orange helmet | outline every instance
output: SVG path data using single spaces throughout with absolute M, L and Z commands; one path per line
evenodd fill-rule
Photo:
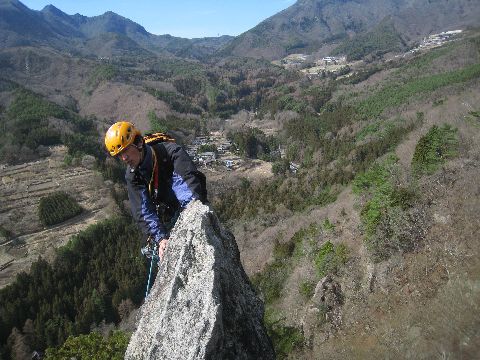
M 106 133 L 105 138 L 105 145 L 107 149 L 111 156 L 116 156 L 128 146 L 133 143 L 136 137 L 141 135 L 140 131 L 137 129 L 135 127 L 131 122 L 121 121 L 114 124 L 110 127 Z

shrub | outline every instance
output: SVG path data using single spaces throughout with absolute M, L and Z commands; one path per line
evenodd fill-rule
M 71 134 L 65 134 L 63 142 L 68 148 L 68 154 L 74 157 L 80 157 L 85 154 L 91 155 L 98 159 L 102 160 L 106 158 L 106 154 L 103 146 L 101 146 L 97 139 L 93 136 L 86 135 L 82 133 L 73 133 Z
M 153 96 L 165 102 L 170 106 L 172 110 L 176 111 L 179 113 L 184 113 L 188 114 L 189 113 L 198 115 L 202 114 L 203 110 L 197 106 L 192 105 L 190 101 L 185 97 L 181 95 L 174 92 L 168 91 L 164 91 L 151 88 L 144 89 Z
M 76 337 L 70 336 L 63 345 L 57 348 L 48 348 L 46 352 L 45 360 L 56 360 L 76 358 L 83 359 L 114 360 L 119 360 L 123 359 L 129 340 L 129 335 L 120 331 L 116 331 L 107 338 L 96 332 L 93 332 L 87 335 L 81 335 Z
M 27 90 L 20 89 L 15 92 L 15 98 L 7 109 L 7 115 L 10 119 L 14 119 L 25 126 L 35 125 L 37 122 L 45 120 L 49 117 L 61 118 L 65 118 L 68 116 L 66 111 L 58 105 L 48 101 L 42 97 Z
M 101 82 L 110 80 L 114 78 L 114 77 L 118 75 L 119 71 L 115 66 L 106 64 L 103 64 L 96 67 L 91 74 L 88 80 L 87 85 L 93 88 L 96 88 Z
M 307 299 L 311 298 L 314 294 L 315 288 L 315 284 L 311 281 L 302 281 L 299 286 L 299 292 L 303 297 Z
M 164 118 L 159 118 L 154 111 L 150 111 L 147 116 L 150 123 L 151 133 L 160 132 L 167 132 L 173 130 L 180 130 L 197 135 L 201 132 L 201 125 L 199 120 L 190 118 L 182 118 L 172 115 L 168 115 Z
M 0 239 L 3 238 L 6 240 L 9 240 L 12 236 L 13 235 L 11 231 L 5 228 L 1 225 L 0 226 Z
M 332 224 L 328 218 L 326 218 L 322 225 L 323 229 L 327 231 L 330 231 L 335 229 L 335 225 L 333 223 Z
M 410 251 L 414 249 L 422 238 L 425 230 L 424 215 L 421 211 L 417 211 L 414 209 L 405 210 L 397 206 L 393 206 L 386 208 L 379 219 L 373 234 L 366 238 L 366 245 L 371 257 L 374 262 L 379 262 L 388 259 L 394 253 L 400 251 Z
M 99 164 L 98 169 L 102 174 L 104 180 L 110 180 L 114 182 L 121 183 L 125 183 L 125 165 L 115 159 L 109 159 Z
M 276 355 L 278 359 L 287 359 L 289 355 L 295 350 L 298 350 L 302 348 L 305 340 L 301 330 L 295 327 L 286 325 L 284 319 L 271 309 L 266 310 L 264 320 L 268 335 L 269 335 L 273 343 Z
M 279 298 L 286 282 L 296 261 L 304 254 L 304 243 L 309 241 L 318 234 L 318 230 L 315 224 L 311 224 L 308 228 L 303 228 L 296 232 L 288 242 L 281 243 L 277 241 L 273 250 L 273 262 L 267 264 L 263 271 L 254 275 L 252 281 L 257 290 L 263 295 L 266 304 L 269 305 Z
M 40 199 L 39 212 L 40 221 L 46 226 L 48 226 L 60 223 L 81 213 L 82 209 L 74 199 L 69 195 L 63 192 L 57 192 Z
M 217 153 L 218 151 L 217 146 L 214 144 L 203 144 L 205 145 L 200 145 L 198 148 L 198 153 L 210 152 L 214 152 Z
M 288 170 L 289 172 L 289 161 L 286 159 L 280 159 L 272 164 L 272 171 L 274 175 L 284 175 Z
M 280 297 L 282 290 L 290 272 L 290 268 L 288 260 L 276 260 L 272 263 L 267 265 L 261 273 L 255 274 L 252 278 L 252 282 L 256 289 L 261 293 L 266 304 L 271 304 Z
M 415 244 L 423 237 L 422 232 L 424 228 L 422 211 L 416 211 L 413 207 L 417 197 L 416 191 L 408 186 L 399 185 L 397 159 L 395 155 L 389 155 L 381 162 L 375 163 L 364 173 L 359 175 L 353 180 L 353 193 L 365 195 L 365 202 L 360 214 L 365 233 L 365 242 L 373 261 L 377 262 L 387 259 L 396 251 L 408 251 L 413 249 Z
M 457 130 L 446 124 L 441 127 L 435 125 L 429 130 L 427 134 L 420 139 L 416 146 L 411 165 L 414 173 L 418 175 L 434 173 L 447 159 L 454 157 L 457 153 L 458 145 Z
M 329 241 L 321 246 L 316 255 L 315 260 L 315 265 L 317 272 L 320 277 L 324 277 L 328 274 L 336 274 L 339 270 L 341 266 L 345 264 L 348 260 L 348 251 L 345 245 L 342 244 L 335 246 Z
M 234 145 L 242 156 L 254 159 L 265 155 L 269 155 L 272 150 L 278 148 L 278 140 L 274 137 L 265 135 L 259 128 L 247 128 L 242 130 L 228 133 L 227 137 Z

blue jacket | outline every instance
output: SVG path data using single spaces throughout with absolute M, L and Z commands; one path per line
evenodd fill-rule
M 168 237 L 169 230 L 166 225 L 165 220 L 178 214 L 191 201 L 196 199 L 206 202 L 206 185 L 205 176 L 196 167 L 182 147 L 175 143 L 165 142 L 150 146 L 144 144 L 144 157 L 142 162 L 135 170 L 127 166 L 126 179 L 129 199 L 133 216 L 146 236 L 150 236 L 157 242 Z M 154 193 L 148 184 L 152 184 L 154 151 L 157 159 L 158 167 L 158 193 Z

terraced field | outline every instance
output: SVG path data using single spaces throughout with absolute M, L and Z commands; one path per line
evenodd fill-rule
M 110 188 L 103 180 L 100 174 L 94 171 L 87 162 L 82 166 L 65 166 L 63 160 L 66 153 L 66 147 L 60 146 L 51 148 L 51 155 L 46 159 L 14 166 L 3 166 L 0 170 L 0 225 L 12 233 L 12 238 L 0 244 L 0 289 L 11 282 L 16 274 L 29 268 L 30 264 L 40 256 L 51 260 L 54 253 L 54 249 L 66 243 L 71 236 L 84 229 L 89 225 L 107 217 L 116 209 L 110 194 Z M 75 198 L 84 210 L 80 215 L 55 226 L 44 228 L 38 217 L 38 205 L 41 198 L 56 191 L 63 191 Z

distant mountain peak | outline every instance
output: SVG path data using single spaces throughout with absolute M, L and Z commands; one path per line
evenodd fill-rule
M 53 5 L 51 4 L 47 5 L 40 11 L 45 14 L 50 14 L 61 17 L 69 17 L 69 15 L 65 13 Z
M 253 28 L 239 36 L 223 49 L 222 55 L 245 56 L 273 60 L 282 58 L 289 54 L 296 53 L 312 53 L 320 51 L 327 52 L 331 51 L 332 46 L 338 46 L 341 41 L 359 35 L 363 35 L 374 29 L 383 19 L 390 18 L 404 42 L 417 40 L 421 37 L 433 32 L 448 29 L 480 25 L 480 8 L 477 1 L 465 0 L 437 0 L 433 1 L 413 0 L 297 0 L 294 4 L 258 24 Z
M 75 53 L 102 56 L 109 56 L 113 54 L 136 53 L 144 54 L 153 52 L 159 54 L 167 53 L 181 57 L 196 58 L 202 58 L 210 55 L 230 41 L 230 37 L 199 39 L 184 39 L 171 36 L 167 37 L 150 34 L 144 27 L 127 18 L 112 11 L 108 11 L 101 15 L 90 17 L 79 14 L 70 15 L 65 13 L 52 4 L 47 5 L 40 11 L 30 9 L 18 0 L 0 0 L 0 49 L 17 46 L 34 45 L 50 46 L 56 49 L 71 51 Z

